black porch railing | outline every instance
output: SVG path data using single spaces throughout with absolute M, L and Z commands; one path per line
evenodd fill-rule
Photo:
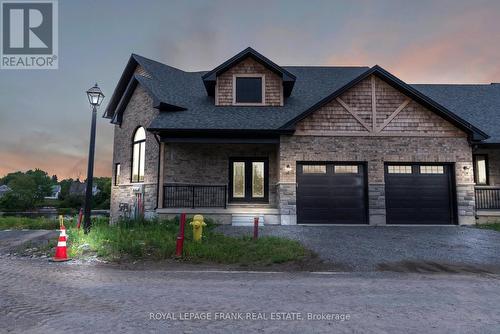
M 476 187 L 475 189 L 476 209 L 479 210 L 500 210 L 500 187 Z
M 163 192 L 164 190 L 163 207 L 166 208 L 181 208 L 220 207 L 226 208 L 227 196 L 227 185 L 164 185 Z

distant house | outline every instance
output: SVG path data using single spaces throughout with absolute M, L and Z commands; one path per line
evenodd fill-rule
M 61 191 L 61 186 L 59 185 L 53 185 L 51 189 L 51 194 L 50 196 L 46 196 L 43 198 L 48 199 L 59 199 Z
M 0 198 L 3 197 L 4 194 L 12 190 L 11 189 L 11 188 L 6 185 L 0 185 Z
M 85 196 L 86 190 L 86 182 L 84 182 L 74 181 L 71 185 L 69 190 L 69 194 L 75 196 Z M 100 191 L 95 184 L 94 186 L 93 184 L 92 193 L 94 196 L 100 192 Z

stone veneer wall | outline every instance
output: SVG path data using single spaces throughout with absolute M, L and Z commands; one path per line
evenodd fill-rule
M 472 162 L 472 150 L 465 133 L 433 112 L 420 105 L 389 85 L 378 77 L 371 76 L 341 95 L 338 100 L 333 100 L 313 113 L 297 124 L 295 136 L 282 136 L 280 143 L 280 177 L 278 195 L 283 224 L 296 223 L 296 177 L 295 170 L 297 161 L 349 161 L 368 162 L 368 185 L 369 224 L 386 224 L 384 169 L 384 162 L 432 162 L 455 163 L 455 169 L 458 215 L 460 225 L 474 223 L 474 188 Z M 284 170 L 285 165 L 290 165 L 293 170 L 287 174 Z
M 217 77 L 216 96 L 216 105 L 225 106 L 233 105 L 233 75 L 242 74 L 261 74 L 265 75 L 265 105 L 270 106 L 279 106 L 283 105 L 283 98 L 282 81 L 281 77 L 264 66 L 251 58 L 246 58 Z
M 145 174 L 143 183 L 131 183 L 131 167 L 132 145 L 133 137 L 136 129 L 140 126 L 146 128 L 158 113 L 156 109 L 152 108 L 152 100 L 144 88 L 138 85 L 133 94 L 124 112 L 122 125 L 115 125 L 114 132 L 113 165 L 111 197 L 111 220 L 116 221 L 120 214 L 119 209 L 119 203 L 126 203 L 133 207 L 135 200 L 135 196 L 133 190 L 133 186 L 143 185 L 144 189 L 144 201 L 145 215 L 150 216 L 154 215 L 157 204 L 157 188 L 158 160 L 159 146 L 154 135 L 146 131 L 145 156 Z M 115 163 L 121 163 L 121 174 L 117 185 L 115 185 Z
M 164 178 L 164 183 L 220 185 L 228 184 L 229 158 L 234 157 L 256 157 L 269 159 L 269 204 L 276 207 L 277 159 L 277 145 L 267 144 L 215 144 L 165 143 Z
M 466 138 L 383 137 L 376 138 L 362 137 L 327 137 L 305 136 L 282 136 L 280 146 L 280 179 L 278 192 L 280 211 L 282 215 L 282 224 L 292 224 L 296 222 L 296 161 L 351 161 L 368 162 L 368 178 L 369 220 L 370 224 L 385 224 L 385 203 L 384 162 L 450 162 L 455 163 L 455 170 L 459 224 L 470 224 L 474 222 L 474 190 L 471 148 Z M 292 171 L 288 173 L 282 168 L 288 164 L 292 167 Z

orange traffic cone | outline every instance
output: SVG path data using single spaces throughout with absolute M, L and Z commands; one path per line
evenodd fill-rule
M 67 256 L 67 247 L 66 243 L 67 239 L 66 231 L 63 220 L 63 216 L 59 216 L 60 224 L 60 234 L 57 245 L 55 255 L 52 259 L 52 261 L 59 262 L 67 261 L 70 260 Z

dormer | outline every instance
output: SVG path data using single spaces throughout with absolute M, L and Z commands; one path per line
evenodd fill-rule
M 251 48 L 247 48 L 211 71 L 205 74 L 202 78 L 208 95 L 215 97 L 215 104 L 218 106 L 283 106 L 286 97 L 290 96 L 292 90 L 295 82 L 295 76 Z

